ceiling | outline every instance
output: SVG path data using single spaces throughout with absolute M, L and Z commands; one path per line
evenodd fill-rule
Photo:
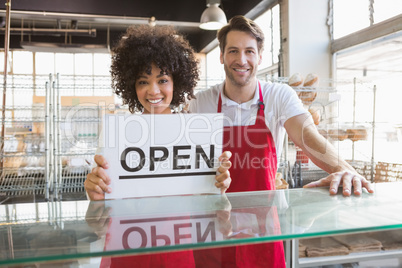
M 207 52 L 216 45 L 216 31 L 207 31 L 199 28 L 199 21 L 202 13 L 206 7 L 206 0 L 116 0 L 112 1 L 104 0 L 21 0 L 11 1 L 10 48 L 22 48 L 20 44 L 37 43 L 57 44 L 66 49 L 73 49 L 81 44 L 99 45 L 101 47 L 113 46 L 128 26 L 135 24 L 148 24 L 150 17 L 155 17 L 156 25 L 173 25 L 180 32 L 185 35 L 197 52 Z M 224 11 L 228 19 L 236 15 L 241 14 L 253 19 L 273 5 L 278 0 L 221 0 L 221 7 Z M 0 46 L 4 48 L 4 28 L 0 33 Z M 4 7 L 0 13 L 4 27 L 6 12 Z M 0 0 L 4 4 L 0 6 L 5 7 L 6 0 Z M 92 30 L 91 34 L 87 33 Z

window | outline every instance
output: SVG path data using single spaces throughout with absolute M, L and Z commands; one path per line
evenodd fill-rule
M 38 75 L 46 75 L 53 74 L 55 71 L 54 65 L 55 59 L 55 54 L 53 53 L 49 53 L 37 52 L 35 55 L 35 73 Z
M 354 1 L 346 0 L 333 0 L 334 16 L 334 39 L 336 39 L 345 36 L 362 29 L 370 26 L 370 18 L 372 13 L 374 24 L 385 20 L 397 15 L 402 14 L 402 0 L 353 0 Z M 372 10 L 370 8 L 371 3 L 373 3 Z
M 279 5 L 276 5 L 275 7 L 267 11 L 263 14 L 254 20 L 261 28 L 263 30 L 265 38 L 265 44 L 263 53 L 262 58 L 262 62 L 259 67 L 259 71 L 260 70 L 270 67 L 274 64 L 278 63 L 279 59 L 280 43 L 280 28 L 279 23 L 280 25 L 279 12 Z
M 62 53 L 56 53 L 55 55 L 56 59 L 55 64 L 56 68 L 55 72 L 60 74 L 63 75 L 73 75 L 74 73 L 74 54 Z
M 338 81 L 349 81 L 349 85 L 345 85 L 345 91 L 339 103 L 339 122 L 352 122 L 354 113 L 356 124 L 365 126 L 368 131 L 368 140 L 355 142 L 352 147 L 350 143 L 342 142 L 343 150 L 348 151 L 350 156 L 354 153 L 354 160 L 369 161 L 372 155 L 373 145 L 375 149 L 374 160 L 391 163 L 402 163 L 402 155 L 398 152 L 402 151 L 402 120 L 400 116 L 402 109 L 400 102 L 402 95 L 401 91 L 398 87 L 402 82 L 402 49 L 400 45 L 402 31 L 340 51 L 336 55 L 336 77 Z M 381 16 L 384 20 L 402 5 L 390 1 L 374 1 L 374 22 L 378 24 Z M 382 4 L 389 5 L 393 4 L 391 9 L 388 5 L 388 12 L 380 11 Z M 354 87 L 353 82 L 354 78 L 363 82 Z M 375 117 L 375 128 L 373 132 L 371 123 Z M 375 106 L 374 111 L 374 95 L 373 90 L 376 85 Z M 337 18 L 344 21 L 345 15 Z M 356 88 L 356 95 L 354 95 L 354 88 Z M 338 90 L 343 89 L 338 86 Z
M 93 54 L 94 56 L 94 75 L 106 75 L 106 76 L 110 75 L 110 72 L 111 58 L 110 54 Z
M 80 53 L 78 54 L 74 54 L 74 74 L 77 75 L 92 75 L 93 73 L 93 59 L 92 55 L 94 54 L 84 53 Z
M 206 89 L 218 83 L 220 83 L 224 81 L 225 75 L 223 66 L 220 62 L 220 49 L 218 45 L 217 47 L 209 52 L 206 56 L 206 75 L 207 73 L 206 82 Z
M 386 20 L 392 17 L 402 14 L 402 1 L 400 0 L 376 0 L 378 1 L 374 1 L 374 23 L 378 23 L 382 21 Z
M 32 74 L 33 72 L 33 57 L 31 52 L 21 51 L 15 51 L 12 53 L 13 57 L 13 73 L 16 74 Z

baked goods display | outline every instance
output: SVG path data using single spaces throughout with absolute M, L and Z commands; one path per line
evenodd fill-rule
M 348 136 L 348 140 L 349 139 L 355 142 L 355 141 L 362 140 L 366 140 L 367 138 L 367 130 L 364 128 L 350 128 L 346 130 Z
M 318 75 L 314 74 L 315 73 L 311 73 L 306 76 L 306 77 L 304 81 L 303 88 L 299 95 L 300 98 L 304 104 L 311 104 L 315 99 L 317 95 L 316 87 L 317 88 L 319 84 L 319 82 Z
M 301 100 L 304 104 L 309 105 L 314 101 L 317 95 L 317 91 L 316 90 L 319 85 L 319 80 L 318 75 L 314 73 L 310 73 L 306 76 L 304 80 L 303 81 L 303 76 L 299 73 L 295 73 L 289 78 L 288 83 L 292 88 L 297 89 L 297 94 Z
M 288 189 L 288 185 L 289 186 L 287 182 L 283 179 L 282 174 L 283 173 L 277 172 L 276 175 L 275 182 L 275 186 L 276 190 L 284 189 Z
M 399 230 L 393 230 L 389 231 L 375 232 L 370 233 L 354 234 L 343 235 L 328 237 L 308 238 L 299 240 L 299 258 L 306 257 L 312 257 L 335 256 L 348 255 L 352 253 L 369 252 L 387 250 L 397 250 L 402 248 L 402 236 Z
M 276 188 L 282 185 L 282 180 L 281 182 L 282 174 L 279 172 L 276 173 L 275 184 Z
M 361 140 L 367 140 L 367 131 L 368 130 L 363 127 L 355 127 L 351 128 L 346 128 L 346 130 L 342 129 L 332 129 L 328 130 L 328 135 L 331 139 L 341 141 L 348 139 L 349 139 L 354 142 Z M 323 130 L 318 130 L 321 131 L 323 134 Z
M 330 129 L 328 132 L 328 136 L 333 139 L 336 140 L 342 141 L 348 138 L 348 135 L 346 131 L 342 129 Z
M 373 238 L 364 235 L 356 234 L 348 234 L 350 235 L 346 235 L 334 236 L 333 238 L 348 248 L 351 253 L 357 252 L 361 252 L 380 251 L 382 247 L 382 243 L 379 241 Z
M 317 109 L 311 108 L 308 110 L 312 116 L 313 120 L 315 125 L 319 125 L 320 119 L 321 118 L 320 111 Z
M 379 241 L 382 243 L 382 249 L 386 251 L 387 250 L 401 250 L 402 248 L 402 234 L 399 229 L 395 229 L 397 230 L 393 230 L 378 232 L 374 232 L 369 234 L 369 238 L 370 237 Z
M 300 239 L 299 241 L 299 249 L 298 251 L 299 255 L 298 253 L 299 258 L 302 258 L 307 257 L 306 252 L 306 247 L 301 241 Z
M 303 247 L 305 247 L 306 257 L 317 257 L 330 256 L 347 255 L 349 254 L 349 250 L 346 246 L 341 243 L 330 237 L 321 237 L 317 238 L 305 239 L 301 240 Z M 299 256 L 301 255 L 299 251 Z
M 294 74 L 289 78 L 288 82 L 289 86 L 293 87 L 293 88 L 302 86 L 303 82 L 303 77 L 300 73 L 296 73 Z
M 313 73 L 309 73 L 306 77 L 304 82 L 303 87 L 318 87 L 319 79 L 317 74 Z

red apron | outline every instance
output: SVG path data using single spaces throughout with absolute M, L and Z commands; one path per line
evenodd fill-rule
M 277 169 L 277 159 L 275 145 L 272 135 L 265 122 L 264 105 L 260 83 L 259 86 L 259 107 L 256 120 L 255 125 L 245 126 L 234 126 L 224 127 L 224 134 L 223 138 L 224 144 L 223 149 L 232 152 L 231 162 L 232 166 L 230 170 L 232 181 L 230 186 L 227 192 L 236 192 L 266 190 L 275 190 L 275 177 Z M 285 262 L 283 245 L 282 241 L 270 243 L 255 244 L 240 246 L 202 250 L 194 250 L 194 256 L 197 267 L 248 267 L 252 268 L 259 267 L 286 267 Z M 265 209 L 261 209 L 254 211 L 259 222 L 266 221 L 266 216 L 270 210 L 272 223 L 280 233 L 280 227 L 277 215 L 276 207 L 272 207 Z M 219 94 L 218 113 L 221 113 L 222 100 Z M 265 224 L 262 224 L 260 230 L 261 234 L 265 232 L 264 228 Z
M 103 257 L 101 263 L 100 268 L 107 268 L 111 267 L 122 268 L 126 267 L 129 268 L 133 267 L 150 268 L 184 268 L 195 267 L 193 255 L 191 250 L 183 251 L 167 253 L 157 253 L 145 255 L 131 256 L 109 257 Z

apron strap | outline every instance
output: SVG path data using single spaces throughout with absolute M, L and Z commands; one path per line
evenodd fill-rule
M 265 105 L 263 99 L 261 87 L 260 83 L 258 80 L 259 90 L 259 96 L 258 107 L 259 105 L 258 112 L 258 116 L 261 118 L 265 118 L 264 109 L 265 111 Z
M 258 107 L 259 105 L 258 112 L 258 116 L 262 116 L 263 118 L 265 117 L 264 114 L 265 105 L 263 101 L 263 97 L 260 83 L 258 80 L 259 90 L 259 96 Z M 217 113 L 221 113 L 222 103 L 221 93 L 220 91 L 219 95 L 217 111 Z

